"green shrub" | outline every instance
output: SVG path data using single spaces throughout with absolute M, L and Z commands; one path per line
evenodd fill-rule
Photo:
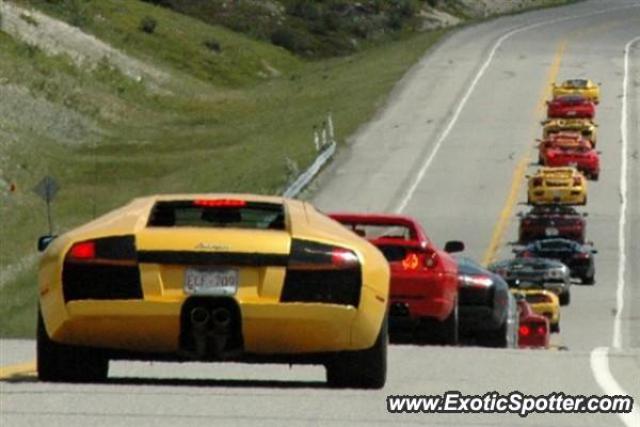
M 152 34 L 154 33 L 156 29 L 158 24 L 156 19 L 150 16 L 146 16 L 141 19 L 139 26 L 139 29 L 144 32 L 148 34 Z

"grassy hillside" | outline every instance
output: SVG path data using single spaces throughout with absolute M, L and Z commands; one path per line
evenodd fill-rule
M 0 284 L 0 336 L 31 336 L 35 317 L 35 239 L 46 231 L 44 204 L 30 191 L 43 175 L 52 175 L 62 186 L 53 207 L 56 232 L 61 232 L 121 204 L 135 196 L 154 192 L 235 191 L 277 193 L 287 181 L 286 158 L 294 159 L 303 169 L 314 157 L 311 129 L 322 121 L 328 111 L 333 112 L 338 137 L 345 137 L 371 116 L 397 80 L 441 34 L 435 32 L 406 37 L 350 56 L 314 62 L 302 61 L 281 48 L 146 3 L 134 1 L 102 0 L 77 2 L 82 6 L 81 16 L 50 3 L 43 10 L 80 25 L 86 31 L 167 72 L 172 77 L 158 88 L 127 78 L 105 62 L 94 68 L 75 66 L 67 56 L 51 56 L 0 33 L 0 95 L 4 100 L 0 112 L 0 178 L 17 186 L 15 193 L 0 193 L 0 253 L 2 268 Z M 140 30 L 138 25 L 144 16 L 153 16 L 159 24 L 151 35 Z M 203 43 L 214 37 L 220 44 L 220 52 L 213 52 Z

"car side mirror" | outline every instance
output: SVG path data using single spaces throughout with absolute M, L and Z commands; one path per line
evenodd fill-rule
M 584 217 L 586 217 L 590 215 L 586 212 L 583 212 L 582 215 Z
M 527 174 L 526 176 L 525 174 L 525 178 L 527 179 L 530 179 L 532 176 Z
M 598 250 L 596 249 L 592 249 L 591 252 L 593 254 L 597 254 L 598 252 Z
M 599 155 L 603 154 L 602 153 L 602 151 L 598 150 L 595 152 Z
M 454 253 L 461 252 L 465 250 L 465 246 L 463 242 L 461 241 L 447 241 L 444 247 L 445 252 L 450 253 Z
M 43 235 L 38 238 L 37 247 L 39 252 L 43 252 L 57 236 L 55 235 Z

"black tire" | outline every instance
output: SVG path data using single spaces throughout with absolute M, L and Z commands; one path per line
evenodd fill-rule
M 595 173 L 591 175 L 591 179 L 594 181 L 598 181 L 599 179 L 599 173 Z
M 459 341 L 459 318 L 458 301 L 456 300 L 454 304 L 454 308 L 450 314 L 439 326 L 439 343 L 446 345 L 457 345 Z
M 500 325 L 500 326 L 497 330 L 489 331 L 484 334 L 483 335 L 480 341 L 481 345 L 497 348 L 506 348 L 508 345 L 508 336 L 507 338 L 508 330 L 507 319 Z
M 553 333 L 559 333 L 560 331 L 560 326 L 559 321 L 558 323 L 552 324 L 550 324 L 550 332 Z
M 51 340 L 46 331 L 40 310 L 39 309 L 37 328 L 37 365 L 38 377 L 41 381 L 58 382 L 101 382 L 107 380 L 109 362 L 108 358 L 99 354 L 97 350 L 85 347 L 72 346 L 57 343 Z
M 559 295 L 559 301 L 561 306 L 565 306 L 570 304 L 570 292 L 571 291 L 567 290 L 565 291 Z
M 357 351 L 339 353 L 330 361 L 326 365 L 326 372 L 327 382 L 330 387 L 339 388 L 378 389 L 383 388 L 386 382 L 387 368 L 388 324 L 385 316 L 377 339 L 373 346 L 368 349 Z
M 538 157 L 538 164 L 542 166 L 544 166 L 544 159 L 540 154 Z
M 581 280 L 582 284 L 589 285 L 594 285 L 595 283 L 595 275 L 591 275 L 589 276 L 585 276 L 581 278 Z
M 587 204 L 588 199 L 586 195 L 583 202 L 581 205 L 586 206 Z

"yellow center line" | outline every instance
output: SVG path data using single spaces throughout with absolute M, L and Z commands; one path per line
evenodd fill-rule
M 6 380 L 11 378 L 15 376 L 21 376 L 29 374 L 36 374 L 36 364 L 34 360 L 30 362 L 22 363 L 4 366 L 0 368 L 0 380 Z
M 517 165 L 512 178 L 510 190 L 493 231 L 490 243 L 484 254 L 482 263 L 486 266 L 494 261 L 501 245 L 521 188 L 525 175 L 527 167 L 531 160 L 531 151 L 529 146 L 526 153 L 520 160 Z M 534 111 L 534 123 L 537 123 L 543 116 L 545 109 L 545 103 L 549 96 L 550 87 L 556 80 L 567 43 L 565 39 L 559 42 L 554 58 L 549 70 L 548 76 Z

